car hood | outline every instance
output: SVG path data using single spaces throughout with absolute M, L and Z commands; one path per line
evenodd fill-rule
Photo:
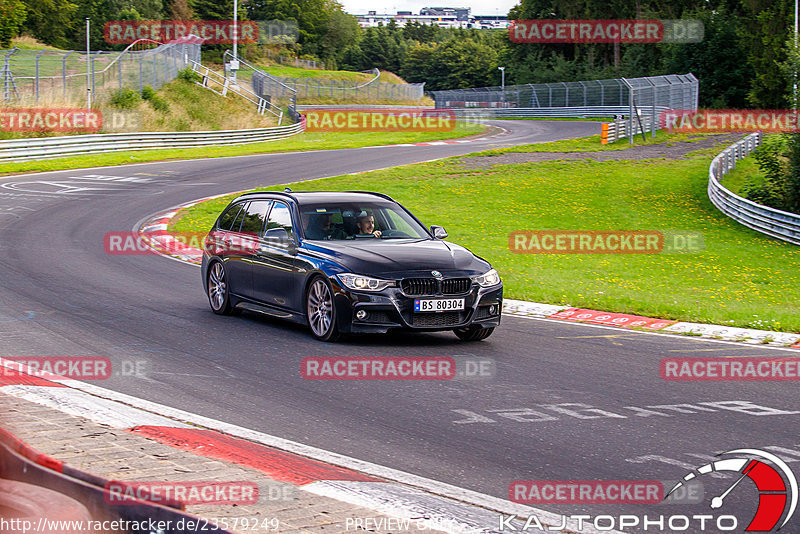
M 307 243 L 308 250 L 325 256 L 344 267 L 347 271 L 360 274 L 389 277 L 406 275 L 418 271 L 440 270 L 445 276 L 459 270 L 460 274 L 473 275 L 481 274 L 491 268 L 487 262 L 477 257 L 465 248 L 442 240 L 426 239 L 394 239 L 390 240 L 370 239 L 361 239 L 350 241 L 331 241 Z

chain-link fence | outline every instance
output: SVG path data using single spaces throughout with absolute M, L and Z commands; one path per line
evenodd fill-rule
M 122 52 L 95 51 L 88 54 L 82 51 L 0 49 L 0 87 L 4 101 L 8 103 L 32 104 L 85 101 L 89 92 L 93 100 L 120 88 L 130 88 L 139 91 L 147 84 L 157 89 L 177 76 L 178 71 L 186 67 L 190 61 L 200 61 L 200 43 L 189 40 L 158 45 L 154 42 L 151 49 L 136 49 L 146 45 L 135 43 Z
M 532 84 L 436 91 L 431 92 L 437 108 L 548 108 L 605 106 L 626 106 L 632 103 L 636 106 L 653 106 L 672 109 L 697 109 L 698 81 L 692 74 L 635 78 Z

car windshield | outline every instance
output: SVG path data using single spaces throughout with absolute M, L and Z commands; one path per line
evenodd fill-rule
M 326 203 L 324 204 L 302 205 L 300 209 L 305 237 L 311 240 L 338 240 L 431 238 L 424 227 L 423 227 L 398 205 L 387 203 Z

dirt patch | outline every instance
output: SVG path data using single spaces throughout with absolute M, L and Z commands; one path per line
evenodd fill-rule
M 466 168 L 486 168 L 495 165 L 502 165 L 563 160 L 588 160 L 601 161 L 642 160 L 663 158 L 668 159 L 685 159 L 689 153 L 718 146 L 731 144 L 742 137 L 742 134 L 720 134 L 718 135 L 704 136 L 698 140 L 635 146 L 626 149 L 592 152 L 542 152 L 520 153 L 505 153 L 492 156 L 479 156 L 468 158 L 464 158 L 460 161 Z

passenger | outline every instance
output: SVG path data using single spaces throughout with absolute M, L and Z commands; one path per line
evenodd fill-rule
M 342 229 L 333 225 L 333 213 L 323 213 L 321 214 L 314 214 L 310 217 L 308 226 L 306 230 L 306 238 L 312 240 L 336 240 L 345 239 L 346 235 Z

